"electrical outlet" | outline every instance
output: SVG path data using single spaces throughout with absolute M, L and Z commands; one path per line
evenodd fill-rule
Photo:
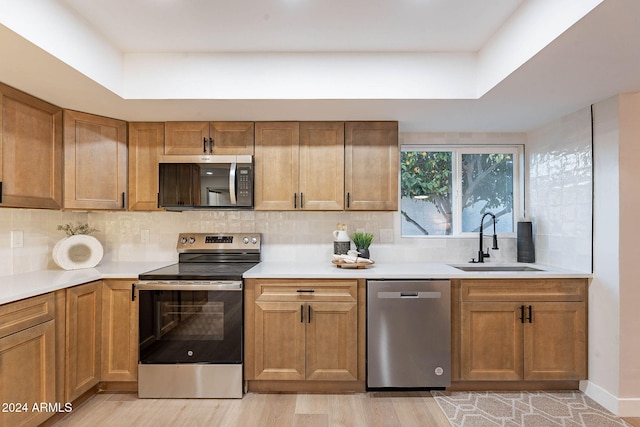
M 394 238 L 393 229 L 380 229 L 380 243 L 393 243 Z
M 150 232 L 148 229 L 145 229 L 141 230 L 141 243 L 145 244 L 149 243 L 150 236 Z
M 24 236 L 23 231 L 11 231 L 11 248 L 20 248 L 24 247 Z

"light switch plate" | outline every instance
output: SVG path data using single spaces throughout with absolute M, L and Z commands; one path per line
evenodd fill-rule
M 20 248 L 24 247 L 24 236 L 23 231 L 11 231 L 11 248 Z

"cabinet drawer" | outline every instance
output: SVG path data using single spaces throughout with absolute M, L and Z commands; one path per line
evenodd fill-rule
M 266 279 L 256 281 L 256 301 L 330 301 L 353 302 L 357 300 L 357 280 L 288 280 Z
M 54 293 L 46 294 L 11 303 L 5 304 L 0 306 L 0 338 L 4 337 L 38 324 L 54 319 L 55 315 L 54 300 Z
M 510 279 L 495 280 L 491 279 L 476 280 L 461 280 L 461 301 L 585 301 L 587 279 L 522 279 L 518 280 Z

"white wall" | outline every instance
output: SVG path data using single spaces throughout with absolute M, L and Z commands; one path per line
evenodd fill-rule
M 618 97 L 594 105 L 594 172 L 595 176 L 594 201 L 594 277 L 589 288 L 589 381 L 585 388 L 587 394 L 615 413 L 619 412 L 618 393 L 621 373 L 620 368 L 620 303 L 619 272 L 618 268 L 620 227 L 619 222 L 619 128 Z
M 589 381 L 582 385 L 586 393 L 608 409 L 623 417 L 640 417 L 640 321 L 637 314 L 637 307 L 640 300 L 640 289 L 637 285 L 637 267 L 638 244 L 637 219 L 640 210 L 638 168 L 640 161 L 640 126 L 637 119 L 640 114 L 640 94 L 624 94 L 594 105 L 594 182 L 594 276 L 589 289 Z
M 638 305 L 640 301 L 640 286 L 638 286 L 638 272 L 637 265 L 640 253 L 638 246 L 640 235 L 638 231 L 638 214 L 640 210 L 640 181 L 638 170 L 640 163 L 640 119 L 640 93 L 620 95 L 620 134 L 619 154 L 620 209 L 619 262 L 620 296 L 620 381 L 619 385 L 620 413 L 624 415 L 640 416 L 640 318 L 638 314 Z

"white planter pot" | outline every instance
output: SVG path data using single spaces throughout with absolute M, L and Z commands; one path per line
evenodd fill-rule
M 55 263 L 63 269 L 68 270 L 91 268 L 95 267 L 102 259 L 104 252 L 101 243 L 94 237 L 87 235 L 74 235 L 63 238 L 55 244 L 52 255 Z

